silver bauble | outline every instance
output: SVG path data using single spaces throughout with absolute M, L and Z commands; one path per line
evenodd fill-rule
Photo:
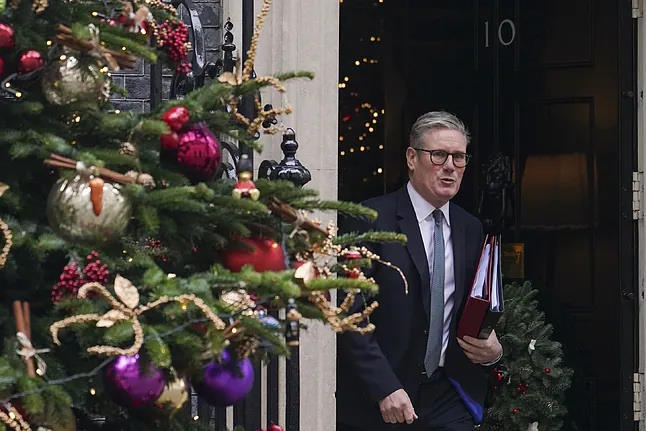
M 119 185 L 105 182 L 103 188 L 103 207 L 101 212 L 98 216 L 94 213 L 90 195 L 91 190 L 86 176 L 77 175 L 73 180 L 59 179 L 54 185 L 48 196 L 47 207 L 47 215 L 50 225 L 58 234 L 72 241 L 91 243 L 100 243 L 118 239 L 127 227 L 131 213 L 131 204 L 122 193 Z
M 110 89 L 110 83 L 109 78 L 102 73 L 98 64 L 91 64 L 85 68 L 82 68 L 77 58 L 72 55 L 67 55 L 65 59 L 54 62 L 47 68 L 42 78 L 42 88 L 46 99 L 51 103 L 57 105 L 64 105 L 81 101 L 96 101 L 100 103 L 108 100 Z

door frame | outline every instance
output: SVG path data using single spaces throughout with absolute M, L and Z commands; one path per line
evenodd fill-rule
M 620 425 L 622 431 L 644 429 L 643 420 L 639 424 L 635 421 L 634 412 L 635 393 L 633 384 L 635 373 L 642 370 L 646 360 L 643 350 L 646 345 L 641 341 L 644 336 L 643 281 L 646 275 L 646 269 L 639 266 L 639 261 L 645 249 L 646 243 L 646 232 L 642 210 L 640 220 L 633 220 L 633 172 L 644 170 L 643 147 L 645 140 L 643 100 L 643 74 L 645 57 L 638 49 L 638 40 L 643 47 L 643 19 L 634 20 L 631 2 L 620 1 L 618 14 L 619 42 L 618 50 L 619 68 L 619 123 L 621 206 L 619 249 L 620 281 L 619 287 L 620 317 L 619 333 L 620 345 Z

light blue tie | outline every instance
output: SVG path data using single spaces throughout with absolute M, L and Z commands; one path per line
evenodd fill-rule
M 443 227 L 442 223 L 443 217 L 441 210 L 437 209 L 432 212 L 435 221 L 434 236 L 433 271 L 431 282 L 431 292 L 430 309 L 429 328 L 426 352 L 424 362 L 426 374 L 430 377 L 438 367 L 442 348 L 444 309 L 444 285 L 445 259 L 444 246 Z

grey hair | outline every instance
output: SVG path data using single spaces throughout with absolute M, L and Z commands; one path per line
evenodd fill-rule
M 415 122 L 411 128 L 409 145 L 414 148 L 423 148 L 423 137 L 426 132 L 436 129 L 444 129 L 455 130 L 461 133 L 465 136 L 467 144 L 468 145 L 470 141 L 470 135 L 465 125 L 458 117 L 451 113 L 444 111 L 431 111 L 420 116 Z

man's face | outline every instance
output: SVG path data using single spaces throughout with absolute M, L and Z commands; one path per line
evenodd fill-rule
M 439 208 L 455 196 L 459 190 L 465 167 L 456 167 L 453 162 L 453 157 L 449 156 L 443 165 L 432 164 L 429 152 L 417 151 L 409 146 L 406 153 L 407 164 L 411 183 L 417 192 L 435 207 Z M 465 136 L 459 131 L 447 129 L 432 129 L 425 133 L 422 140 L 424 149 L 433 150 L 443 150 L 449 153 L 466 152 L 467 144 Z

